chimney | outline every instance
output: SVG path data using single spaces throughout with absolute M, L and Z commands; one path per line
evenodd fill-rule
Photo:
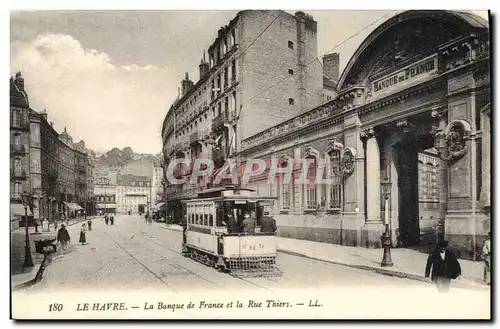
M 182 96 L 183 96 L 189 92 L 194 85 L 192 81 L 190 80 L 189 79 L 188 73 L 186 71 L 185 75 L 185 79 L 183 80 L 182 81 Z
M 47 120 L 47 115 L 48 117 L 47 112 L 45 108 L 40 114 L 45 120 L 46 122 Z
M 330 53 L 332 54 L 328 54 L 323 57 L 323 72 L 324 76 L 336 82 L 338 82 L 339 76 L 339 54 L 337 53 Z
M 23 91 L 24 91 L 24 79 L 21 74 L 21 72 L 17 72 L 15 76 L 15 83 L 20 90 Z
M 203 53 L 203 57 L 199 66 L 200 78 L 200 80 L 209 74 L 209 64 L 205 59 L 205 50 Z

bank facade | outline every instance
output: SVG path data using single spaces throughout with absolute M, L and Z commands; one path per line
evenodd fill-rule
M 380 247 L 380 237 L 384 229 L 385 203 L 382 194 L 381 181 L 392 182 L 389 200 L 389 225 L 392 235 L 393 245 L 410 246 L 420 243 L 419 188 L 418 171 L 419 153 L 435 154 L 438 160 L 437 183 L 439 190 L 439 208 L 436 214 L 436 229 L 443 233 L 452 246 L 464 252 L 464 257 L 472 256 L 472 250 L 479 250 L 490 228 L 490 125 L 489 35 L 487 22 L 471 14 L 443 11 L 408 11 L 394 17 L 381 25 L 367 37 L 350 60 L 337 85 L 338 97 L 330 102 L 242 141 L 241 158 L 279 157 L 287 161 L 301 158 L 326 159 L 337 178 L 332 184 L 309 189 L 305 186 L 266 185 L 265 180 L 250 182 L 259 191 L 277 196 L 279 201 L 275 211 L 280 236 L 368 247 Z
M 489 30 L 487 21 L 468 13 L 445 11 L 407 11 L 393 17 L 376 28 L 362 43 L 349 61 L 338 81 L 334 99 L 251 136 L 237 141 L 236 159 L 241 163 L 250 158 L 268 159 L 279 158 L 282 164 L 298 163 L 305 158 L 315 163 L 326 163 L 334 178 L 332 183 L 314 186 L 294 184 L 301 170 L 295 167 L 291 182 L 270 184 L 265 173 L 251 180 L 246 186 L 254 188 L 262 195 L 274 195 L 279 200 L 273 210 L 280 236 L 354 246 L 381 247 L 380 237 L 388 223 L 394 246 L 410 247 L 421 243 L 423 225 L 441 234 L 466 258 L 478 252 L 490 229 L 489 211 L 491 194 L 490 66 Z M 435 205 L 430 218 L 423 218 L 422 189 L 434 190 L 432 201 Z M 384 202 L 382 182 L 391 182 L 389 201 Z M 432 164 L 427 180 L 422 175 L 422 165 Z

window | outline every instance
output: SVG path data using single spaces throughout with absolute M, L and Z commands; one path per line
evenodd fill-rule
M 288 41 L 288 48 L 293 49 L 294 45 L 292 41 Z
M 291 75 L 294 75 L 294 73 L 293 69 L 288 69 L 288 73 Z
M 294 105 L 294 99 L 293 98 L 289 98 L 289 105 Z
M 231 76 L 233 83 L 236 79 L 236 60 L 233 60 L 232 63 L 231 70 L 232 78 Z
M 316 209 L 317 205 L 316 194 L 317 196 L 316 181 L 316 158 L 312 157 L 307 158 L 308 166 L 307 182 L 306 189 L 306 209 Z
M 340 150 L 334 150 L 329 154 L 330 158 L 330 168 L 331 172 L 330 176 L 332 180 L 332 183 L 330 187 L 328 207 L 330 209 L 341 209 L 341 190 L 342 186 L 340 169 L 341 171 L 341 155 Z
M 224 70 L 224 88 L 227 88 L 228 86 L 228 76 L 229 78 L 228 71 L 228 67 L 225 67 Z

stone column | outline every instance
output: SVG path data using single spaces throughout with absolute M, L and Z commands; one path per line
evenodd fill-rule
M 365 214 L 364 210 L 365 200 L 365 193 L 364 189 L 365 183 L 364 179 L 365 167 L 364 169 L 365 154 L 361 137 L 360 120 L 357 113 L 344 117 L 344 146 L 349 147 L 354 149 L 356 153 L 353 166 L 354 170 L 351 174 L 344 177 L 343 188 L 343 210 L 342 214 L 343 218 L 343 235 L 342 240 L 344 245 L 362 246 L 362 241 L 361 230 L 365 222 Z
M 381 222 L 380 213 L 380 204 L 381 200 L 380 189 L 380 152 L 378 143 L 375 137 L 375 133 L 372 127 L 363 131 L 361 136 L 365 139 L 366 155 L 365 161 L 366 163 L 366 197 L 367 211 L 366 222 Z
M 482 157 L 482 166 L 481 170 L 482 176 L 482 185 L 480 199 L 482 201 L 483 205 L 487 207 L 491 206 L 491 187 L 490 183 L 491 177 L 491 148 L 491 132 L 490 117 L 485 111 L 481 113 L 482 141 L 481 145 L 482 151 L 481 153 Z M 489 107 L 487 109 L 489 112 Z

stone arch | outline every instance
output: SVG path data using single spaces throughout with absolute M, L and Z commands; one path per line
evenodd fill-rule
M 470 13 L 444 10 L 409 10 L 394 16 L 380 25 L 363 41 L 349 61 L 341 75 L 337 87 L 338 92 L 345 90 L 356 85 L 360 86 L 365 84 L 368 77 L 383 72 L 388 67 L 403 67 L 409 63 L 430 55 L 436 52 L 437 47 L 453 39 L 468 33 L 484 31 L 488 29 L 488 22 L 480 17 Z

